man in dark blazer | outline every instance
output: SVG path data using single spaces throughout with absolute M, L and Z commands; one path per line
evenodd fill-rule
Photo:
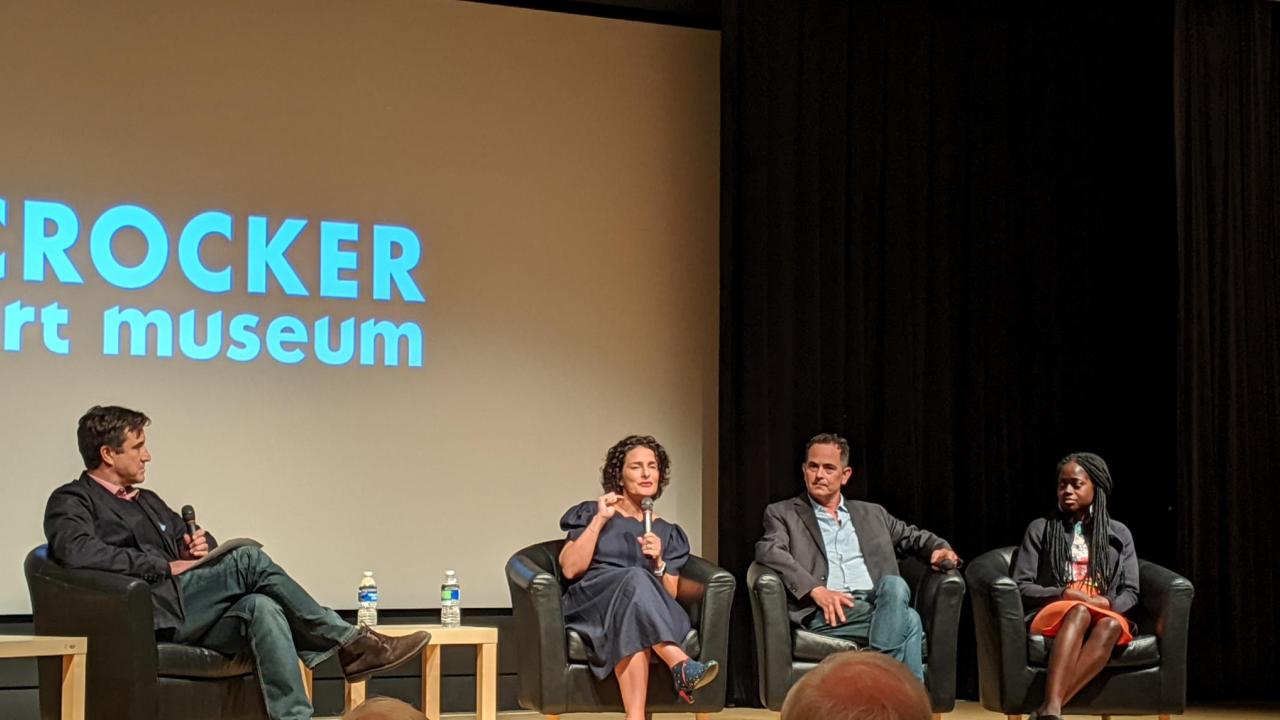
M 188 532 L 182 519 L 157 494 L 141 488 L 151 456 L 146 446 L 145 428 L 151 421 L 144 414 L 121 407 L 91 407 L 79 422 L 77 437 L 86 470 L 75 480 L 54 490 L 47 504 L 44 525 L 52 558 L 66 567 L 95 569 L 136 577 L 150 583 L 156 638 L 209 648 L 227 655 L 253 652 L 268 714 L 274 720 L 311 720 L 313 713 L 298 665 L 301 658 L 310 668 L 337 652 L 345 675 L 355 681 L 413 659 L 430 639 L 426 632 L 395 639 L 345 622 L 332 610 L 322 607 L 257 546 L 238 547 L 207 562 L 202 561 L 218 544 L 203 528 Z
M 756 560 L 778 572 L 787 590 L 789 613 L 793 622 L 814 632 L 848 639 L 899 659 L 923 681 L 922 626 L 917 612 L 909 606 L 911 591 L 899 574 L 897 556 L 914 555 L 930 562 L 936 568 L 961 562 L 945 540 L 893 517 L 881 505 L 844 499 L 842 489 L 851 477 L 848 441 L 835 434 L 821 434 L 809 440 L 802 469 L 806 490 L 800 496 L 768 505 L 764 515 L 764 535 L 756 544 Z

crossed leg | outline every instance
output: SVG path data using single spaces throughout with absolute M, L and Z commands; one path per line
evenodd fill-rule
M 650 653 L 656 654 L 669 667 L 673 667 L 690 658 L 676 643 L 664 642 L 623 658 L 615 667 L 615 673 L 618 680 L 623 705 L 626 711 L 626 720 L 644 720 L 649 673 Z

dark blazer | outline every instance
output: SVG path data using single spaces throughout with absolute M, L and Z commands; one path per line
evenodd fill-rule
M 185 617 L 177 581 L 170 573 L 169 562 L 180 559 L 180 548 L 185 526 L 180 516 L 153 492 L 140 488 L 136 501 L 155 524 L 160 537 L 160 549 L 152 539 L 139 537 L 134 528 L 117 510 L 120 501 L 84 472 L 79 478 L 56 489 L 47 502 L 43 526 L 52 558 L 65 567 L 93 569 L 123 574 L 141 579 L 151 584 L 155 629 L 180 627 Z M 210 549 L 216 546 L 216 540 L 208 535 Z
M 1073 524 L 1061 517 L 1051 524 L 1047 518 L 1036 518 L 1027 528 L 1012 571 L 1012 578 L 1017 584 L 1027 614 L 1025 618 L 1029 622 L 1042 607 L 1061 598 L 1064 587 L 1059 585 L 1048 552 L 1041 552 L 1045 546 L 1046 533 L 1055 530 L 1066 534 L 1069 543 L 1073 532 Z M 1114 611 L 1122 614 L 1133 608 L 1138 599 L 1138 562 L 1131 533 L 1125 525 L 1112 518 L 1108 528 L 1107 564 L 1114 580 L 1110 589 L 1104 594 Z
M 788 609 L 792 622 L 800 623 L 817 608 L 808 594 L 819 585 L 825 587 L 829 568 L 822 536 L 808 492 L 796 497 L 769 505 L 764 512 L 764 534 L 755 547 L 755 560 L 778 573 L 788 591 Z M 845 499 L 871 579 L 876 582 L 882 576 L 900 574 L 897 562 L 898 555 L 915 555 L 928 561 L 933 551 L 940 548 L 951 548 L 947 542 L 934 534 L 903 522 L 889 514 L 881 505 Z

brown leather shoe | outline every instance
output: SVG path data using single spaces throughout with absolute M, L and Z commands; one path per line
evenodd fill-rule
M 349 682 L 360 682 L 374 673 L 398 667 L 415 657 L 429 642 L 430 634 L 424 630 L 400 637 L 394 637 L 381 634 L 362 626 L 358 635 L 339 649 L 339 658 L 344 675 Z

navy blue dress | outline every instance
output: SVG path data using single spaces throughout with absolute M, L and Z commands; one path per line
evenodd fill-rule
M 591 647 L 590 660 L 592 673 L 603 680 L 621 659 L 662 642 L 671 642 L 681 646 L 691 627 L 687 613 L 664 589 L 660 578 L 653 574 L 651 561 L 642 554 L 637 538 L 644 534 L 643 522 L 616 513 L 601 529 L 592 561 L 584 574 L 570 585 L 561 598 L 567 628 L 577 631 Z M 666 574 L 678 574 L 690 555 L 687 534 L 678 526 L 657 518 L 651 530 L 661 539 Z M 597 512 L 597 501 L 588 501 L 570 508 L 560 520 L 569 540 L 576 540 L 584 531 Z

